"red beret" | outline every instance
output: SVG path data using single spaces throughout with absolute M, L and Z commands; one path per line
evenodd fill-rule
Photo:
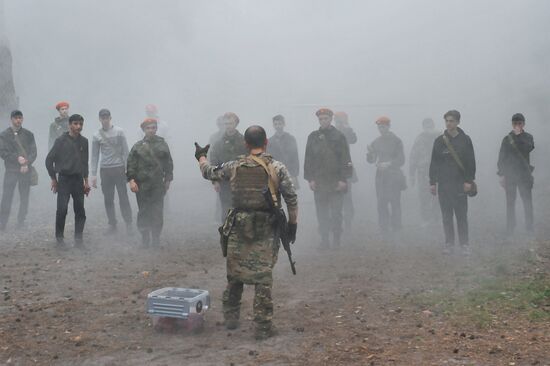
M 389 118 L 385 116 L 381 116 L 376 120 L 376 124 L 379 125 L 390 125 L 390 120 Z
M 57 103 L 55 107 L 58 111 L 59 110 L 63 107 L 65 107 L 69 108 L 69 103 L 65 101 L 61 101 Z
M 348 121 L 348 116 L 346 112 L 340 111 L 339 112 L 335 112 L 334 115 L 335 119 L 341 121 Z
M 327 115 L 331 117 L 334 115 L 333 111 L 327 108 L 321 108 L 316 112 L 316 116 L 319 117 L 321 115 Z
M 156 105 L 152 104 L 147 104 L 145 108 L 145 111 L 151 113 L 157 113 L 158 111 L 158 109 Z
M 240 121 L 239 117 L 234 113 L 232 112 L 226 112 L 223 117 L 225 118 L 223 119 L 227 119 L 231 118 L 234 119 L 237 123 L 237 125 Z
M 142 130 L 147 126 L 151 124 L 157 124 L 157 119 L 153 118 L 146 118 L 140 125 Z

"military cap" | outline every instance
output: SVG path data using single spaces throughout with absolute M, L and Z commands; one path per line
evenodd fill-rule
M 147 104 L 145 107 L 145 111 L 149 113 L 158 113 L 158 107 L 154 104 Z
M 153 124 L 157 125 L 156 124 L 158 123 L 157 119 L 153 118 L 145 118 L 141 125 L 140 125 L 142 130 L 147 126 Z
M 391 121 L 387 116 L 381 116 L 376 120 L 376 124 L 379 125 L 389 125 Z
M 331 117 L 334 115 L 333 111 L 327 108 L 321 108 L 316 112 L 316 116 L 319 117 L 321 115 L 327 115 Z
M 69 103 L 65 101 L 61 101 L 57 103 L 55 107 L 58 111 L 59 110 L 63 107 L 65 107 L 69 108 Z

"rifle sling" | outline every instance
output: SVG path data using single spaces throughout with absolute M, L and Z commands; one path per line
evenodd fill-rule
M 513 147 L 517 154 L 519 156 L 523 163 L 526 167 L 529 173 L 533 173 L 531 171 L 531 166 L 525 157 L 521 152 L 517 146 L 513 138 L 509 133 L 508 136 L 508 140 L 511 146 Z
M 464 176 L 466 173 L 465 168 L 456 151 L 450 142 L 446 135 L 443 135 L 443 139 L 451 155 L 461 170 Z

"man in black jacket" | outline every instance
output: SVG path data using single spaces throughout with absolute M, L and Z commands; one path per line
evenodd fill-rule
M 31 184 L 31 176 L 34 169 L 32 165 L 36 158 L 37 154 L 37 150 L 33 133 L 22 127 L 23 119 L 22 111 L 16 110 L 11 113 L 11 126 L 0 134 L 0 155 L 5 164 L 5 170 L 2 199 L 0 206 L 0 230 L 5 230 L 9 216 L 15 188 L 17 184 L 20 196 L 20 203 L 18 215 L 18 227 L 23 228 L 28 209 L 30 188 Z
M 473 145 L 471 140 L 458 125 L 460 121 L 460 113 L 454 109 L 444 114 L 446 129 L 443 134 L 434 141 L 429 171 L 430 185 L 430 190 L 433 195 L 439 194 L 439 199 L 445 235 L 445 242 L 444 253 L 449 254 L 453 251 L 455 239 L 453 216 L 456 216 L 459 241 L 464 255 L 470 255 L 468 231 L 467 207 L 467 195 L 473 188 L 473 184 L 475 179 L 476 167 Z
M 68 203 L 72 195 L 75 214 L 75 246 L 83 248 L 83 240 L 82 235 L 86 218 L 84 206 L 84 195 L 89 193 L 90 189 L 88 182 L 88 159 L 89 155 L 88 146 L 88 140 L 80 134 L 83 128 L 84 118 L 80 115 L 74 114 L 69 117 L 69 131 L 57 138 L 52 148 L 46 158 L 46 167 L 51 178 L 51 191 L 58 194 L 57 199 L 56 226 L 55 234 L 58 245 L 64 247 L 64 233 L 65 221 L 67 213 Z
M 516 224 L 515 207 L 516 198 L 518 189 L 524 206 L 526 231 L 533 233 L 533 204 L 532 199 L 533 177 L 532 172 L 534 168 L 530 164 L 530 153 L 534 148 L 534 140 L 532 135 L 524 131 L 525 119 L 521 113 L 517 113 L 512 116 L 512 131 L 504 137 L 500 149 L 498 161 L 498 171 L 497 173 L 500 177 L 500 184 L 505 189 L 506 195 L 507 221 L 506 230 L 508 235 L 512 235 Z
M 272 120 L 275 131 L 275 134 L 269 138 L 268 152 L 274 159 L 283 163 L 287 168 L 292 178 L 295 189 L 298 189 L 298 184 L 297 177 L 299 174 L 299 159 L 296 138 L 284 130 L 285 126 L 285 118 L 281 115 L 275 115 Z
M 342 230 L 342 222 L 343 196 L 347 189 L 347 181 L 351 176 L 352 168 L 349 146 L 344 135 L 332 125 L 333 111 L 324 108 L 317 111 L 316 115 L 319 120 L 320 128 L 309 135 L 307 142 L 304 163 L 304 177 L 309 183 L 309 187 L 313 191 L 321 239 L 321 249 L 329 248 L 329 235 L 332 230 L 334 240 L 333 243 L 336 248 L 340 246 Z

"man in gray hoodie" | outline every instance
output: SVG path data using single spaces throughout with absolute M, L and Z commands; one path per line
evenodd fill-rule
M 129 151 L 126 138 L 122 129 L 113 125 L 111 119 L 111 112 L 107 109 L 103 109 L 99 111 L 99 117 L 102 127 L 93 135 L 92 142 L 91 171 L 92 169 L 91 183 L 92 187 L 97 188 L 97 176 L 98 164 L 101 181 L 101 185 L 109 227 L 106 233 L 109 234 L 115 233 L 117 229 L 117 222 L 115 212 L 114 197 L 115 187 L 118 193 L 121 213 L 125 221 L 128 233 L 131 233 L 132 213 L 128 197 L 126 184 L 127 182 L 125 168 Z

